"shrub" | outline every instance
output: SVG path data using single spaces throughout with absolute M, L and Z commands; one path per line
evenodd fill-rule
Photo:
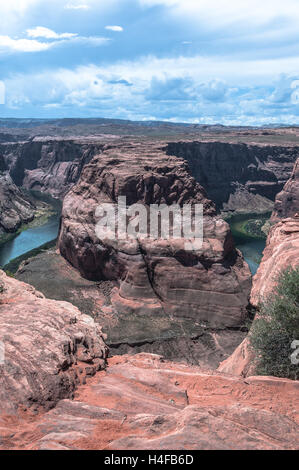
M 294 352 L 291 347 L 293 340 L 299 340 L 299 267 L 295 269 L 290 268 L 279 275 L 277 286 L 273 292 L 260 306 L 258 317 L 254 322 L 249 337 L 251 345 L 257 356 L 257 373 L 261 375 L 269 375 L 297 380 L 299 376 L 299 365 L 292 364 L 290 355 Z

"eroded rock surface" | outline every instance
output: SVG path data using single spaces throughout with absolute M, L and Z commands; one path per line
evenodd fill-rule
M 104 368 L 107 355 L 107 350 L 100 327 L 96 325 L 91 317 L 84 315 L 75 307 L 68 303 L 45 299 L 43 295 L 30 286 L 8 277 L 0 270 L 0 340 L 4 346 L 5 359 L 0 365 L 0 409 L 3 414 L 15 413 L 20 406 L 27 407 L 40 407 L 51 408 L 62 398 L 67 398 L 71 397 L 77 385 L 84 381 L 87 375 L 92 375 L 98 370 Z
M 27 189 L 39 191 L 47 193 L 57 198 L 63 198 L 73 184 L 77 182 L 80 176 L 82 169 L 86 163 L 90 161 L 94 155 L 100 153 L 104 143 L 72 139 L 65 140 L 57 138 L 36 137 L 29 141 L 13 143 L 0 143 L 0 156 L 2 156 L 9 171 L 10 176 L 17 186 L 22 186 Z
M 9 175 L 5 171 L 1 174 L 0 170 L 0 240 L 2 235 L 16 232 L 23 223 L 27 223 L 33 220 L 36 207 L 34 205 L 21 191 L 12 181 Z
M 253 280 L 253 286 L 251 294 L 251 303 L 257 306 L 259 302 L 268 296 L 276 285 L 280 272 L 290 267 L 296 267 L 299 263 L 299 216 L 297 217 L 284 219 L 280 222 L 270 229 L 261 264 Z
M 84 450 L 135 450 L 139 449 L 164 450 L 258 450 L 299 449 L 298 428 L 299 418 L 297 405 L 298 393 L 298 383 L 269 377 L 251 377 L 246 380 L 198 368 L 167 362 L 157 355 L 142 354 L 135 356 L 123 356 L 110 359 L 107 371 L 99 373 L 78 389 L 74 400 L 61 400 L 54 410 L 35 416 L 16 416 L 14 420 L 3 417 L 0 421 L 0 449 Z
M 59 246 L 61 254 L 88 279 L 96 281 L 114 281 L 118 283 L 110 294 L 110 302 L 101 309 L 105 314 L 115 318 L 117 324 L 112 325 L 107 339 L 116 346 L 122 344 L 146 343 L 185 336 L 186 326 L 189 322 L 188 335 L 195 338 L 202 335 L 207 329 L 224 330 L 228 328 L 239 328 L 244 325 L 250 287 L 250 272 L 240 253 L 235 250 L 228 224 L 216 217 L 213 203 L 207 199 L 205 192 L 190 174 L 186 162 L 176 157 L 168 156 L 157 146 L 148 151 L 146 146 L 140 145 L 108 150 L 92 160 L 85 168 L 77 185 L 69 192 L 64 201 Z M 140 202 L 147 207 L 151 204 L 189 204 L 202 203 L 204 207 L 204 241 L 202 247 L 192 252 L 185 250 L 185 239 L 168 240 L 140 238 L 136 240 L 123 240 L 98 239 L 95 232 L 96 221 L 95 212 L 98 205 L 102 203 L 116 204 L 118 196 L 126 196 L 128 205 Z M 127 318 L 133 318 L 138 328 L 131 329 L 132 321 L 128 322 Z
M 282 192 L 277 195 L 275 203 L 274 211 L 272 215 L 272 221 L 276 222 L 283 218 L 289 218 L 299 216 L 299 157 L 295 164 L 293 172 L 291 177 L 288 181 L 284 187 Z

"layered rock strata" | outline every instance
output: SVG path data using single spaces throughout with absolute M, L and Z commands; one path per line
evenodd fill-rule
M 0 339 L 1 343 L 0 372 L 0 410 L 2 414 L 15 413 L 21 407 L 37 409 L 41 407 L 48 409 L 52 407 L 62 398 L 70 398 L 78 385 L 86 380 L 86 376 L 94 375 L 96 371 L 105 368 L 107 352 L 100 326 L 89 316 L 84 315 L 75 307 L 68 303 L 48 300 L 32 287 L 9 277 L 0 270 Z
M 72 185 L 78 181 L 82 170 L 85 164 L 91 160 L 94 155 L 100 153 L 103 147 L 103 143 L 99 142 L 72 140 L 57 139 L 37 138 L 24 142 L 0 144 L 0 154 L 5 162 L 6 166 L 13 181 L 17 186 L 21 186 L 29 190 L 34 190 L 47 193 L 56 198 L 62 199 Z
M 22 224 L 27 223 L 33 220 L 36 208 L 30 199 L 24 195 L 24 194 L 12 181 L 9 175 L 5 171 L 2 175 L 0 171 L 0 238 L 7 234 L 16 232 Z
M 243 144 L 219 142 L 184 142 L 170 143 L 167 147 L 167 153 L 178 156 L 187 160 L 192 174 L 196 179 L 206 190 L 208 195 L 216 204 L 219 210 L 251 212 L 271 211 L 276 196 L 290 177 L 294 163 L 298 157 L 298 147 L 290 146 Z
M 197 338 L 207 331 L 216 330 L 237 329 L 244 325 L 250 287 L 250 272 L 240 253 L 235 249 L 229 226 L 215 215 L 214 205 L 207 198 L 204 190 L 189 173 L 189 168 L 184 160 L 166 155 L 158 146 L 149 152 L 146 146 L 141 145 L 108 150 L 92 160 L 85 168 L 78 183 L 67 195 L 64 201 L 59 246 L 61 254 L 87 279 L 97 281 L 113 281 L 118 284 L 112 290 L 108 304 L 102 308 L 102 314 L 114 317 L 117 324 L 111 327 L 114 345 L 136 343 L 136 328 L 129 328 L 128 319 L 133 319 L 138 326 L 138 343 L 149 343 L 155 340 L 176 338 L 186 335 Z M 126 196 L 128 205 L 140 203 L 148 208 L 150 204 L 191 204 L 202 203 L 204 208 L 204 243 L 198 250 L 186 251 L 184 238 L 166 240 L 140 237 L 136 240 L 112 240 L 108 238 L 99 239 L 95 232 L 97 220 L 95 216 L 96 208 L 103 203 L 117 204 L 118 196 Z M 108 342 L 112 339 L 108 332 Z

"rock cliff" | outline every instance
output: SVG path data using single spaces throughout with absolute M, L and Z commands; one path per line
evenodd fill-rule
M 24 194 L 12 181 L 9 175 L 6 172 L 0 173 L 0 240 L 1 242 L 1 237 L 7 234 L 16 232 L 23 223 L 27 223 L 33 220 L 36 207 L 29 198 L 27 198 Z
M 98 370 L 104 368 L 107 355 L 107 348 L 104 342 L 100 327 L 94 323 L 91 317 L 84 315 L 74 306 L 65 302 L 59 302 L 45 299 L 43 295 L 28 285 L 6 276 L 4 272 L 0 271 L 0 339 L 1 343 L 0 372 L 0 412 L 4 414 L 15 413 L 21 407 L 37 409 L 41 407 L 48 409 L 52 407 L 62 398 L 70 398 L 78 385 Z
M 288 181 L 284 187 L 282 192 L 277 195 L 275 203 L 274 211 L 272 215 L 272 221 L 277 222 L 283 218 L 288 218 L 295 217 L 297 213 L 299 217 L 299 157 L 295 164 L 291 177 Z
M 215 202 L 219 210 L 252 212 L 271 211 L 276 196 L 290 177 L 294 163 L 298 157 L 299 152 L 298 147 L 291 146 L 243 144 L 220 142 L 198 142 L 179 142 L 167 144 L 167 153 L 178 156 L 187 160 L 192 174 L 196 179 L 206 190 L 209 198 Z
M 50 139 L 40 137 L 36 137 L 29 141 L 13 143 L 4 143 L 0 144 L 0 155 L 4 160 L 12 179 L 17 186 L 22 186 L 27 189 L 41 191 L 62 199 L 72 185 L 78 181 L 83 167 L 96 154 L 101 152 L 103 145 L 99 142 L 93 143 L 92 141 L 76 140 L 65 140 L 57 138 Z

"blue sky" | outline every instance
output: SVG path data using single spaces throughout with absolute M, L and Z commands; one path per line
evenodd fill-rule
M 299 124 L 299 0 L 129 0 L 10 0 L 0 2 L 0 78 L 6 87 L 6 102 L 0 106 L 0 117 L 101 117 L 140 120 L 169 120 L 175 122 L 213 123 L 255 125 L 283 123 L 288 124 Z

